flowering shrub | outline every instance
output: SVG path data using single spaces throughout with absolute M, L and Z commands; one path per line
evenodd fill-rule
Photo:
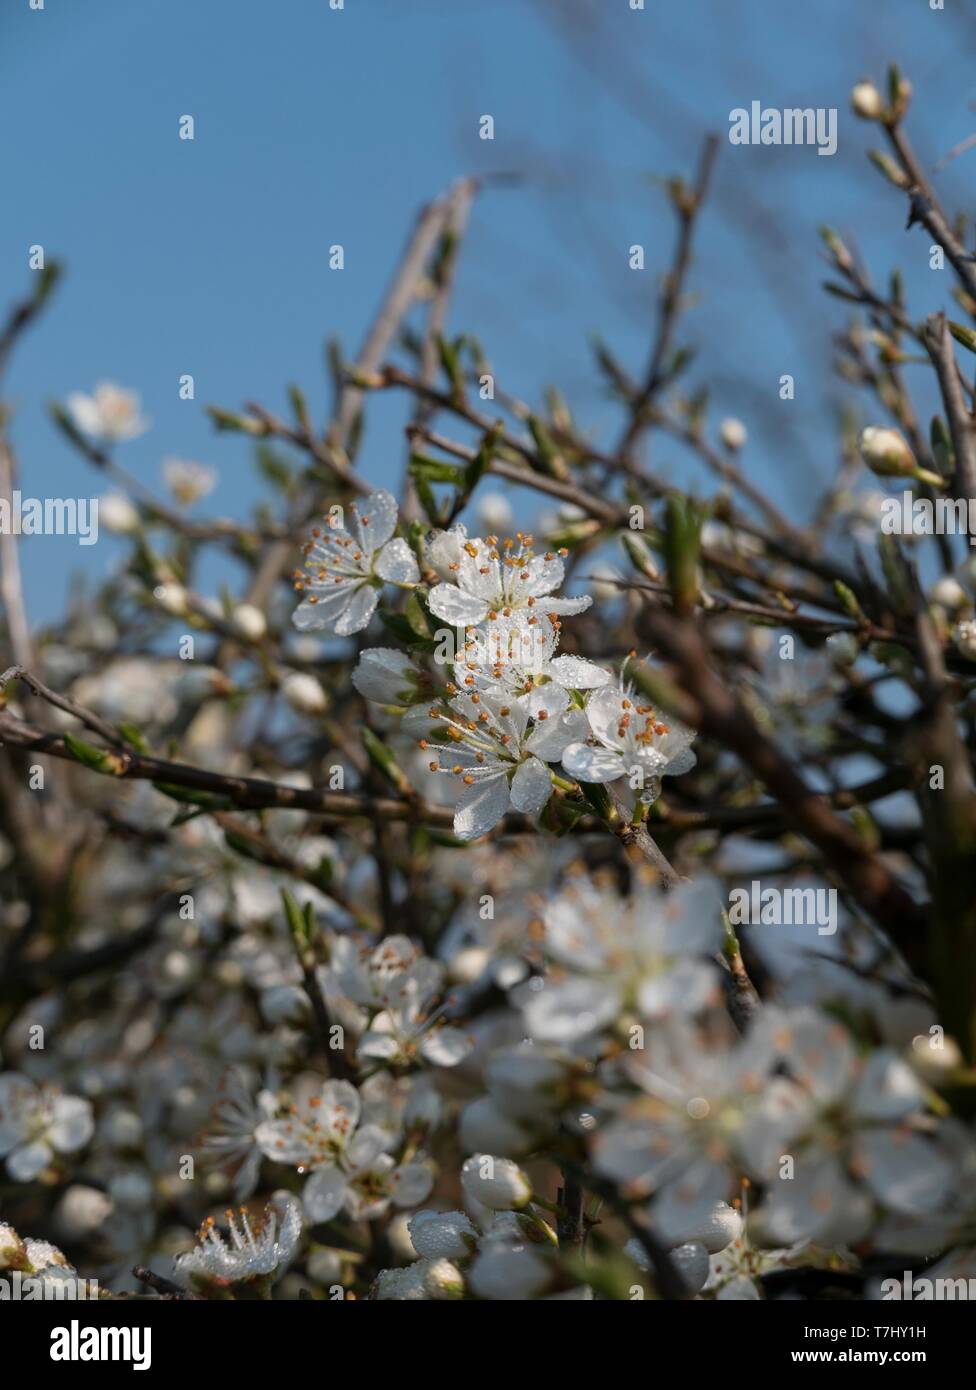
M 749 435 L 740 420 L 712 421 L 672 344 L 716 148 L 708 143 L 696 183 L 670 185 L 681 234 L 648 377 L 637 381 L 602 348 L 598 364 L 622 411 L 620 441 L 598 447 L 557 396 L 543 415 L 499 388 L 475 340 L 443 337 L 441 312 L 474 186 L 466 180 L 426 210 L 362 360 L 340 364 L 338 402 L 323 428 L 296 387 L 288 420 L 259 405 L 210 411 L 217 427 L 255 443 L 262 474 L 280 495 L 248 519 L 190 519 L 217 482 L 209 466 L 169 457 L 162 472 L 173 503 L 134 483 L 124 465 L 126 442 L 149 429 L 137 392 L 104 382 L 52 409 L 81 458 L 112 480 L 101 518 L 124 541 L 121 563 L 103 586 L 42 632 L 24 623 L 14 550 L 5 547 L 0 776 L 0 1047 L 0 1267 L 44 1280 L 95 1277 L 108 1297 L 143 1288 L 175 1298 L 438 1300 L 877 1298 L 887 1276 L 931 1263 L 976 1278 L 976 975 L 976 798 L 972 779 L 976 569 L 959 534 L 895 535 L 860 486 L 860 465 L 923 500 L 976 501 L 975 397 L 957 351 L 976 351 L 976 330 L 881 294 L 836 233 L 823 233 L 840 297 L 860 313 L 840 337 L 845 377 L 873 394 L 873 421 L 846 438 L 842 476 L 807 523 L 791 522 L 747 476 Z M 921 175 L 903 129 L 911 89 L 894 71 L 886 101 L 868 81 L 854 89 L 855 113 L 882 126 L 894 149 L 883 169 L 951 261 L 962 313 L 976 320 L 976 272 Z M 359 444 L 373 394 L 410 396 L 409 460 L 398 498 L 365 477 Z M 642 458 L 645 437 L 681 439 L 724 484 L 707 502 L 661 480 Z M 906 349 L 930 364 L 942 405 L 926 436 L 899 368 Z M 206 556 L 229 553 L 246 572 L 237 597 L 208 595 Z M 39 291 L 13 312 L 7 348 L 40 309 L 54 282 L 50 268 Z M 395 351 L 395 330 L 420 304 L 428 315 Z M 517 530 L 503 483 L 534 524 Z

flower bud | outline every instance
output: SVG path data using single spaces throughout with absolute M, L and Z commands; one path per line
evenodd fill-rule
M 328 701 L 324 690 L 318 681 L 312 676 L 302 672 L 291 672 L 284 679 L 281 686 L 281 693 L 288 704 L 299 713 L 310 715 L 322 714 L 328 706 Z
M 430 1299 L 461 1299 L 465 1291 L 464 1277 L 458 1267 L 446 1259 L 432 1261 L 427 1267 L 423 1282 L 425 1292 Z
M 870 470 L 879 476 L 913 476 L 917 467 L 915 458 L 907 442 L 899 430 L 883 427 L 867 427 L 862 432 L 860 439 L 860 450 L 862 458 Z
M 267 632 L 267 624 L 263 613 L 253 605 L 244 603 L 237 606 L 233 611 L 232 618 L 233 624 L 243 637 L 254 642 L 260 641 Z
M 140 518 L 138 510 L 128 497 L 120 493 L 109 493 L 98 498 L 98 514 L 101 524 L 109 531 L 118 534 L 130 534 L 139 530 Z
M 532 1195 L 532 1189 L 528 1177 L 515 1163 L 508 1159 L 484 1154 L 476 1154 L 466 1160 L 461 1170 L 461 1185 L 465 1196 L 482 1205 L 494 1209 L 520 1209 L 528 1203 Z
M 853 665 L 859 654 L 860 648 L 857 640 L 852 633 L 846 631 L 831 634 L 826 640 L 826 646 L 830 661 L 837 668 L 843 668 Z
M 0 1270 L 21 1267 L 25 1259 L 25 1246 L 13 1227 L 5 1223 L 0 1223 Z
M 174 616 L 184 616 L 187 611 L 187 594 L 183 586 L 174 582 L 166 582 L 156 586 L 152 593 L 157 604 L 166 612 Z
M 976 620 L 968 619 L 957 624 L 953 634 L 953 638 L 956 646 L 961 655 L 969 660 L 976 661 Z
M 722 421 L 719 428 L 719 434 L 722 442 L 726 448 L 732 451 L 738 451 L 744 446 L 747 440 L 747 432 L 745 426 L 740 420 L 731 417 Z
M 59 1234 L 69 1241 L 77 1241 L 92 1236 L 103 1224 L 114 1208 L 112 1201 L 103 1191 L 81 1184 L 73 1184 L 66 1191 L 59 1202 L 54 1214 L 54 1219 Z M 3 1253 L 0 1249 L 0 1267 L 2 1267 Z
M 479 498 L 477 511 L 479 520 L 489 533 L 506 534 L 513 530 L 514 518 L 512 508 L 507 498 L 500 492 L 486 492 Z
M 414 1213 L 409 1220 L 409 1231 L 414 1250 L 419 1257 L 433 1260 L 466 1258 L 477 1241 L 477 1230 L 467 1215 L 460 1211 L 438 1212 L 426 1209 Z
M 970 601 L 966 591 L 956 578 L 950 575 L 946 575 L 939 579 L 930 590 L 929 597 L 932 602 L 951 612 L 967 607 Z
M 851 105 L 856 115 L 866 120 L 879 120 L 883 118 L 885 111 L 885 105 L 880 93 L 871 81 L 862 81 L 854 86 L 851 93 Z

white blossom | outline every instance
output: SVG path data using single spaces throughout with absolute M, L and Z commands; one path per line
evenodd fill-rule
M 149 427 L 149 421 L 141 415 L 141 401 L 137 392 L 124 389 L 111 382 L 100 382 L 90 396 L 79 392 L 72 393 L 67 400 L 68 411 L 78 431 L 95 439 L 110 443 L 128 441 L 144 433 Z
M 300 1098 L 289 1117 L 264 1122 L 257 1129 L 258 1142 L 268 1157 L 310 1172 L 302 1197 L 307 1220 L 312 1223 L 327 1222 L 345 1208 L 354 1219 L 370 1219 L 382 1215 L 391 1203 L 404 1207 L 417 1205 L 430 1191 L 433 1176 L 426 1165 L 416 1162 L 397 1163 L 389 1151 L 397 1144 L 397 1136 L 374 1124 L 360 1124 L 363 1103 L 355 1086 L 346 1081 L 330 1081 Z
M 91 1102 L 81 1097 L 66 1095 L 49 1088 L 39 1088 L 30 1081 L 14 1073 L 0 1074 L 0 1156 L 5 1156 L 7 1171 L 15 1181 L 30 1182 L 53 1162 L 56 1155 L 73 1153 L 84 1147 L 92 1136 L 94 1128 Z
M 216 485 L 218 475 L 213 468 L 191 460 L 169 457 L 163 460 L 162 469 L 164 480 L 177 501 L 183 506 L 188 507 L 210 494 Z
M 236 1284 L 270 1276 L 279 1277 L 294 1256 L 302 1230 L 302 1207 L 298 1199 L 283 1190 L 275 1193 L 259 1222 L 253 1219 L 247 1208 L 227 1212 L 228 1237 L 222 1236 L 213 1218 L 208 1218 L 198 1235 L 198 1243 L 193 1250 L 177 1257 L 175 1264 L 177 1275 L 188 1289 L 214 1281 L 227 1284 Z
M 605 687 L 594 692 L 587 701 L 586 712 L 590 738 L 574 742 L 563 751 L 562 765 L 570 775 L 582 781 L 607 784 L 625 777 L 628 787 L 620 793 L 623 800 L 631 805 L 637 800 L 655 800 L 662 777 L 681 775 L 695 767 L 696 757 L 690 746 L 695 734 L 672 718 L 665 718 L 657 713 L 651 704 L 627 685 Z
M 420 577 L 416 558 L 405 540 L 392 537 L 397 523 L 397 505 L 391 494 L 380 490 L 359 503 L 351 503 L 352 531 L 340 524 L 314 528 L 304 549 L 306 573 L 296 572 L 295 588 L 306 596 L 293 615 L 294 625 L 301 629 L 331 628 L 337 635 L 347 636 L 364 629 L 372 618 L 384 581 L 406 586 L 417 584 Z
M 470 538 L 459 528 L 438 538 L 432 557 L 436 568 L 451 575 L 451 582 L 438 583 L 429 594 L 429 607 L 434 614 L 453 626 L 465 628 L 497 616 L 508 617 L 518 614 L 524 621 L 555 620 L 564 615 L 581 613 L 591 605 L 591 597 L 557 598 L 552 594 L 563 582 L 564 568 L 561 558 L 554 552 L 534 553 L 531 536 L 519 534 L 514 540 Z

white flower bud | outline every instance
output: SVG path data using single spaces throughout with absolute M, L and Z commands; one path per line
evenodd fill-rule
M 81 1240 L 94 1234 L 109 1216 L 113 1207 L 111 1198 L 100 1190 L 80 1184 L 73 1184 L 62 1196 L 55 1211 L 54 1218 L 59 1234 L 67 1241 Z M 2 1267 L 3 1253 L 0 1249 L 0 1267 Z
M 174 458 L 168 458 L 163 461 L 162 469 L 165 481 L 176 499 L 182 506 L 189 506 L 212 491 L 217 481 L 217 474 L 213 469 L 193 461 Z
M 723 444 L 730 450 L 737 451 L 743 447 L 747 440 L 747 432 L 743 423 L 735 417 L 729 417 L 722 421 L 719 428 L 719 434 Z
M 448 969 L 450 978 L 455 984 L 470 984 L 481 978 L 491 961 L 491 953 L 483 947 L 469 946 L 457 952 L 450 961 Z
M 7 1223 L 0 1223 L 0 1270 L 19 1266 L 24 1258 L 24 1245 L 14 1228 Z
M 312 676 L 302 672 L 291 672 L 284 679 L 281 686 L 281 693 L 289 705 L 298 712 L 309 715 L 319 715 L 326 710 L 328 702 L 325 692 L 320 683 Z
M 466 1160 L 461 1170 L 461 1185 L 466 1197 L 492 1209 L 518 1209 L 523 1207 L 531 1200 L 532 1190 L 528 1177 L 515 1163 L 506 1158 L 483 1154 L 476 1154 Z
M 963 1066 L 964 1060 L 958 1045 L 952 1037 L 941 1038 L 941 1046 L 934 1046 L 932 1035 L 922 1034 L 913 1039 L 912 1045 L 911 1064 L 914 1070 L 926 1080 L 935 1085 L 945 1081 L 947 1075 Z
M 248 640 L 256 642 L 263 638 L 267 630 L 267 624 L 263 613 L 253 605 L 244 603 L 237 606 L 234 610 L 232 616 L 232 622 L 238 632 Z
M 109 531 L 118 534 L 131 534 L 140 528 L 140 518 L 138 510 L 128 497 L 120 493 L 109 493 L 98 498 L 98 515 L 100 523 Z
M 467 1215 L 460 1211 L 438 1212 L 427 1209 L 412 1214 L 408 1223 L 411 1241 L 417 1256 L 432 1260 L 465 1258 L 470 1253 L 477 1240 L 478 1232 Z
M 463 1148 L 470 1151 L 496 1153 L 512 1156 L 521 1156 L 531 1151 L 536 1141 L 518 1123 L 501 1111 L 491 1097 L 486 1096 L 469 1103 L 461 1113 L 459 1129 L 460 1142 Z
M 154 1189 L 152 1180 L 147 1173 L 137 1168 L 116 1173 L 109 1182 L 109 1192 L 114 1205 L 135 1212 L 153 1208 Z
M 479 498 L 477 510 L 479 520 L 489 533 L 506 534 L 511 531 L 514 519 L 512 508 L 507 498 L 500 492 L 486 492 Z
M 970 660 L 976 661 L 976 620 L 969 619 L 957 624 L 953 634 L 954 642 L 960 654 Z
M 306 1260 L 306 1270 L 309 1277 L 317 1283 L 324 1285 L 335 1285 L 341 1283 L 342 1267 L 342 1259 L 335 1250 L 327 1248 L 319 1248 L 309 1254 Z
M 885 110 L 884 102 L 879 91 L 872 82 L 865 80 L 855 85 L 851 93 L 851 106 L 856 115 L 867 120 L 878 120 L 883 117 Z
M 827 637 L 825 645 L 830 659 L 834 666 L 840 668 L 851 666 L 856 660 L 859 654 L 860 648 L 856 638 L 849 632 L 834 633 Z
M 159 585 L 153 590 L 153 596 L 157 604 L 166 612 L 174 616 L 184 616 L 187 611 L 187 594 L 183 586 L 174 582 L 167 582 Z
M 105 1115 L 99 1127 L 100 1136 L 112 1148 L 118 1150 L 137 1148 L 143 1141 L 143 1128 L 141 1119 L 135 1111 L 119 1107 L 112 1110 Z
M 382 1270 L 378 1276 L 375 1288 L 375 1297 L 379 1300 L 413 1301 L 426 1300 L 428 1296 L 425 1286 L 427 1265 L 425 1261 L 419 1260 L 404 1268 Z
M 463 1297 L 465 1289 L 464 1278 L 458 1267 L 446 1259 L 440 1259 L 429 1263 L 424 1278 L 424 1290 L 430 1299 L 459 1299 Z
M 969 597 L 959 581 L 952 576 L 947 575 L 939 579 L 933 586 L 929 593 L 930 600 L 950 612 L 966 607 L 970 602 Z
M 898 430 L 884 427 L 867 427 L 862 432 L 860 440 L 860 450 L 863 460 L 871 471 L 881 476 L 914 476 L 917 469 L 916 460 L 907 442 Z

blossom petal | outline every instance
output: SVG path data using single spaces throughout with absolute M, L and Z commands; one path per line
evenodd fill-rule
M 346 1149 L 346 1159 L 353 1169 L 363 1170 L 372 1168 L 378 1158 L 390 1147 L 391 1137 L 388 1132 L 375 1125 L 364 1125 L 356 1134 Z
M 585 738 L 587 730 L 587 723 L 584 711 L 575 708 L 569 710 L 555 718 L 550 718 L 537 724 L 525 744 L 525 749 L 547 762 L 556 762 L 560 760 L 569 746 Z
M 877 1197 L 892 1210 L 906 1214 L 925 1213 L 940 1206 L 953 1189 L 955 1174 L 952 1166 L 931 1143 L 905 1129 L 878 1129 L 862 1132 L 855 1146 L 858 1170 Z
M 535 757 L 528 757 L 518 768 L 511 783 L 511 804 L 518 810 L 530 816 L 536 816 L 541 812 L 549 799 L 552 789 L 549 772 L 545 765 Z
M 531 996 L 525 1008 L 526 1023 L 531 1034 L 537 1041 L 569 1043 L 609 1025 L 616 1017 L 620 1008 L 620 995 L 617 986 L 611 983 L 592 979 L 577 978 L 558 984 L 549 984 Z
M 529 577 L 521 581 L 521 592 L 525 595 L 538 598 L 549 595 L 562 584 L 565 572 L 562 560 L 557 556 L 535 555 L 524 567 Z
M 456 1065 L 471 1053 L 474 1046 L 473 1040 L 457 1028 L 444 1027 L 431 1029 L 421 1043 L 420 1051 L 425 1060 L 434 1066 L 451 1067 Z
M 335 624 L 335 633 L 340 636 L 349 636 L 366 628 L 377 605 L 379 595 L 377 588 L 363 583 L 353 595 L 345 609 Z
M 40 1139 L 18 1147 L 8 1154 L 6 1162 L 8 1172 L 16 1181 L 25 1182 L 32 1181 L 46 1168 L 53 1158 L 53 1153 L 48 1144 Z
M 396 1168 L 390 1178 L 393 1203 L 400 1207 L 414 1206 L 427 1198 L 433 1186 L 433 1175 L 425 1165 L 417 1163 L 407 1163 Z
M 331 627 L 344 611 L 349 601 L 352 590 L 361 584 L 362 580 L 349 580 L 323 587 L 312 586 L 313 593 L 304 599 L 292 616 L 293 625 L 300 630 L 314 630 Z
M 362 549 L 368 552 L 375 552 L 389 540 L 395 530 L 397 519 L 397 501 L 388 491 L 379 490 L 363 500 L 350 504 L 349 509 Z
M 405 703 L 417 697 L 417 671 L 409 657 L 395 649 L 379 647 L 369 649 L 363 652 L 352 675 L 352 684 L 366 699 L 383 704 Z
M 567 615 L 574 615 L 586 611 L 591 605 L 593 601 L 591 596 L 585 595 L 574 598 L 563 597 L 559 598 L 547 596 L 540 600 L 540 605 L 546 614 Z
M 308 1223 L 315 1224 L 331 1220 L 343 1207 L 347 1194 L 347 1183 L 345 1175 L 334 1165 L 330 1165 L 313 1172 L 306 1183 L 302 1199 Z
M 599 689 L 589 697 L 586 706 L 587 717 L 594 736 L 602 743 L 609 747 L 621 749 L 624 745 L 624 738 L 617 732 L 622 718 L 628 711 L 623 702 L 624 698 L 616 684 Z
M 91 1103 L 87 1100 L 76 1096 L 57 1096 L 52 1105 L 52 1120 L 47 1129 L 47 1138 L 57 1151 L 66 1153 L 74 1151 L 84 1146 L 92 1136 L 94 1126 Z
M 361 1112 L 361 1098 L 356 1088 L 349 1081 L 327 1081 L 321 1088 L 321 1103 L 320 1122 L 326 1133 L 333 1137 L 346 1137 L 358 1124 Z
M 651 1217 L 654 1230 L 663 1243 L 669 1247 L 695 1239 L 708 1225 L 716 1203 L 727 1197 L 731 1183 L 730 1173 L 724 1165 L 707 1159 L 696 1159 L 678 1177 L 673 1179 L 662 1188 L 652 1204 Z
M 566 655 L 561 655 L 550 662 L 547 671 L 560 685 L 567 689 L 592 689 L 604 686 L 610 681 L 611 677 L 609 672 L 593 663 L 582 658 Z
M 376 559 L 374 566 L 374 572 L 386 581 L 404 584 L 419 582 L 420 574 L 416 558 L 408 543 L 403 538 L 394 538 L 385 544 Z
M 454 819 L 454 834 L 462 840 L 470 840 L 478 838 L 495 826 L 508 810 L 510 802 L 509 786 L 503 772 L 465 787 L 457 806 Z
M 562 765 L 569 774 L 579 780 L 596 783 L 606 783 L 621 777 L 625 772 L 623 755 L 612 749 L 593 747 L 579 741 L 566 748 L 562 757 Z
M 427 602 L 431 612 L 444 621 L 456 627 L 465 627 L 478 624 L 484 620 L 488 611 L 488 605 L 484 600 L 463 591 L 453 584 L 444 583 L 436 585 L 430 592 Z

